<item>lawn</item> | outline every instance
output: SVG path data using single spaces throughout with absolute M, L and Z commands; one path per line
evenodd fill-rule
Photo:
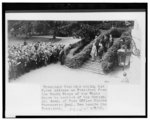
M 28 43 L 37 42 L 51 42 L 55 44 L 62 44 L 67 45 L 78 41 L 81 39 L 77 39 L 72 37 L 56 37 L 56 39 L 52 39 L 52 36 L 33 36 L 28 39 L 14 38 L 12 38 L 12 37 L 8 39 L 9 43 L 8 41 L 8 45 L 16 45 L 21 43 L 22 45 L 24 41 L 27 41 Z

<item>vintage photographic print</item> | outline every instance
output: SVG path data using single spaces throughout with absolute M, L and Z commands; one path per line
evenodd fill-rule
M 25 12 L 17 12 L 9 11 L 5 13 L 5 95 L 5 117 L 44 116 L 66 117 L 69 116 L 92 116 L 136 116 L 145 116 L 146 110 L 145 104 L 146 74 L 145 62 L 146 60 L 146 12 L 142 9 L 140 12 L 135 10 L 128 12 L 110 12 L 106 11 L 88 12 L 57 12 L 37 12 Z
M 75 73 L 80 76 L 80 71 L 86 71 L 90 72 L 94 74 L 99 74 L 99 78 L 107 76 L 112 77 L 121 77 L 126 79 L 125 82 L 129 82 L 130 77 L 136 73 L 132 69 L 140 70 L 140 46 L 141 42 L 136 35 L 138 35 L 137 23 L 133 20 L 133 21 L 124 20 L 120 21 L 82 21 L 41 21 L 33 20 L 35 21 L 19 20 L 8 20 L 8 48 L 9 78 L 9 82 L 23 81 L 23 76 L 38 69 L 38 71 L 32 74 L 38 76 L 36 75 L 44 74 L 45 70 L 50 70 L 55 66 L 59 69 L 59 67 L 67 66 L 65 73 L 75 69 L 79 72 Z M 125 78 L 129 75 L 129 79 Z M 51 63 L 54 66 L 50 67 Z M 140 77 L 138 73 L 137 78 Z M 45 67 L 49 67 L 48 69 Z M 51 73 L 47 73 L 48 75 Z

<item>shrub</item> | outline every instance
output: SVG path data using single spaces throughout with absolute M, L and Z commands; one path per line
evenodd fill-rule
M 120 42 L 118 39 L 113 45 L 113 46 L 108 49 L 108 50 L 104 55 L 102 59 L 103 59 L 102 64 L 102 68 L 105 73 L 107 73 L 111 71 L 114 67 L 118 65 L 118 64 L 117 50 L 118 50 L 120 46 Z
M 131 32 L 130 30 L 126 30 L 128 31 L 124 31 L 121 35 L 119 39 L 118 37 L 118 39 L 114 41 L 113 45 L 110 47 L 104 55 L 102 59 L 103 59 L 102 64 L 102 68 L 105 73 L 108 73 L 117 66 L 118 66 L 118 59 L 117 50 L 120 49 L 122 41 L 121 43 L 121 38 L 127 46 L 128 49 L 130 49 L 131 41 L 132 39 Z M 116 31 L 115 29 L 115 33 L 117 33 Z
M 109 35 L 110 34 L 112 34 L 112 37 L 117 38 L 119 38 L 122 34 L 122 33 L 126 31 L 128 29 L 122 28 L 114 28 L 110 29 Z
M 90 54 L 92 47 L 92 43 L 93 45 L 92 41 L 91 43 L 85 46 L 82 50 L 82 51 L 77 54 L 73 55 L 73 57 L 72 58 L 66 57 L 65 64 L 67 66 L 71 68 L 78 68 L 82 66 L 84 62 L 85 62 L 90 58 Z
M 127 46 L 128 49 L 130 49 L 132 38 L 131 34 L 131 30 L 127 30 L 129 31 L 124 32 L 121 36 L 120 38 L 124 41 Z
M 107 73 L 111 71 L 113 67 L 113 62 L 103 61 L 102 64 L 102 68 L 105 73 Z

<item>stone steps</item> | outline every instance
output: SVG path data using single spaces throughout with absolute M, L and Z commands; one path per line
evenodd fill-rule
M 84 63 L 80 69 L 85 70 L 83 71 L 87 71 L 98 74 L 104 74 L 102 68 L 101 69 L 101 64 L 99 60 L 97 59 L 93 62 L 92 60 L 88 60 L 88 61 Z

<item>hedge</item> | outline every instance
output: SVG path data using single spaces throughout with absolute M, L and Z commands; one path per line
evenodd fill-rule
M 110 47 L 106 53 L 104 55 L 102 59 L 103 60 L 102 63 L 102 68 L 105 73 L 109 73 L 111 71 L 116 67 L 118 66 L 118 59 L 117 50 L 121 48 L 121 42 L 122 44 L 121 40 L 123 40 L 127 46 L 127 49 L 130 49 L 132 38 L 131 34 L 131 30 L 129 29 L 125 31 L 121 34 L 120 38 L 119 38 L 115 41 L 114 42 L 112 46 L 113 47 Z

